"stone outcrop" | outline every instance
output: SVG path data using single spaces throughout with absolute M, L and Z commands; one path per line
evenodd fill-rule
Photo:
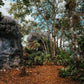
M 12 67 L 18 66 L 20 62 L 20 56 L 22 56 L 22 51 L 21 38 L 18 25 L 16 21 L 13 19 L 7 16 L 4 16 L 0 21 L 0 68 L 4 68 L 8 69 L 6 68 L 10 69 Z
M 49 36 L 48 37 L 48 32 L 36 33 L 38 32 L 32 32 L 28 34 L 27 39 L 27 44 L 28 48 L 32 49 L 32 48 L 36 50 L 38 50 L 42 51 L 43 49 L 44 43 L 43 39 L 44 37 L 48 38 Z M 39 43 L 39 47 L 37 48 L 36 49 L 35 46 L 34 45 L 35 42 L 33 41 L 37 41 Z
M 41 41 L 42 37 L 39 33 L 33 32 L 32 32 L 28 34 L 27 40 L 28 42 L 32 42 L 36 40 L 37 42 Z
M 28 42 L 32 42 L 36 40 L 38 42 L 40 42 L 43 38 L 44 37 L 49 38 L 48 32 L 45 31 L 41 33 L 32 32 L 28 34 L 27 40 Z

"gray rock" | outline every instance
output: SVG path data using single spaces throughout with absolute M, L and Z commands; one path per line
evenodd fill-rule
M 32 32 L 28 34 L 27 40 L 28 42 L 32 42 L 36 40 L 37 42 L 38 40 L 38 42 L 42 40 L 43 37 L 49 38 L 48 32 L 46 31 L 45 31 L 41 33 Z
M 21 57 L 23 53 L 22 52 L 21 37 L 19 30 L 19 27 L 16 21 L 13 19 L 7 16 L 4 16 L 2 20 L 0 20 L 0 68 L 3 68 L 8 69 L 9 67 L 9 69 L 14 66 L 19 66 L 20 60 L 20 55 Z
M 45 31 L 41 33 L 33 32 L 29 33 L 27 39 L 27 46 L 32 46 L 29 48 L 33 47 L 32 44 L 32 42 L 36 41 L 40 44 L 38 48 L 35 48 L 35 50 L 39 51 L 43 51 L 44 46 L 43 39 L 44 37 L 48 39 L 49 37 L 48 32 Z
M 45 37 L 49 39 L 49 36 L 48 31 L 43 31 L 41 34 L 42 37 Z
M 28 34 L 27 40 L 28 42 L 32 42 L 36 40 L 38 43 L 42 38 L 42 37 L 39 33 L 33 32 L 32 32 Z

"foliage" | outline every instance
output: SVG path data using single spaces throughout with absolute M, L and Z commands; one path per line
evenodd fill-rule
M 41 27 L 41 25 L 44 25 L 45 26 L 44 22 L 45 20 L 44 20 L 44 16 L 47 20 L 51 21 L 49 22 L 51 26 L 51 22 L 53 21 L 51 19 L 52 19 L 55 11 L 55 8 L 57 9 L 57 5 L 59 4 L 55 2 L 55 3 L 53 3 L 53 1 L 48 1 L 48 0 L 45 0 L 41 2 L 40 0 L 38 0 L 36 1 L 36 0 L 32 0 L 31 2 L 30 0 L 22 0 L 22 1 L 19 0 L 19 1 L 17 1 L 16 3 L 13 4 L 11 4 L 11 7 L 9 11 L 10 14 L 14 14 L 14 16 L 17 19 L 22 22 L 21 23 L 24 22 L 26 24 L 26 22 L 25 22 L 25 16 L 29 15 L 31 13 L 31 15 L 36 19 L 38 18 L 39 21 L 38 26 L 40 22 L 40 27 Z M 55 5 L 54 4 L 57 4 L 56 7 L 54 7 Z M 42 19 L 41 21 L 40 19 Z M 33 7 L 35 7 L 33 8 Z M 34 9 L 34 8 L 36 8 Z M 50 10 L 50 9 L 52 9 Z M 23 10 L 25 10 L 23 11 Z M 19 11 L 17 12 L 17 11 Z M 54 7 L 54 8 L 53 8 Z M 56 13 L 55 13 L 56 14 Z M 42 24 L 43 23 L 43 24 Z M 46 28 L 46 27 L 45 27 Z
M 32 49 L 25 48 L 24 57 L 23 55 L 22 59 L 22 63 L 20 63 L 26 66 L 40 65 L 43 65 L 43 62 L 48 61 L 46 62 L 50 62 L 52 58 L 50 54 L 46 54 L 41 51 L 37 51 Z M 26 52 L 28 54 L 25 55 Z
M 40 45 L 37 41 L 34 41 L 35 48 L 38 48 Z
M 84 34 L 82 34 L 78 40 L 78 44 L 80 45 L 83 55 L 84 55 L 84 46 L 83 48 L 84 44 Z
M 65 6 L 67 10 L 74 10 L 76 6 L 76 1 L 74 0 L 65 0 L 67 3 Z
M 44 44 L 44 51 L 38 51 L 39 43 L 35 41 L 34 40 L 34 45 L 36 49 L 28 49 L 26 48 L 25 50 L 27 54 L 22 58 L 23 61 L 25 66 L 30 66 L 40 64 L 38 65 L 42 65 L 45 61 L 50 62 L 51 60 L 55 62 L 53 63 L 60 65 L 64 65 L 64 66 L 68 65 L 68 67 L 63 69 L 59 71 L 59 76 L 61 77 L 65 77 L 69 76 L 76 80 L 84 81 L 84 63 L 82 63 L 78 60 L 75 59 L 77 56 L 76 52 L 79 54 L 80 53 L 76 51 L 78 49 L 81 48 L 83 55 L 84 53 L 84 47 L 83 49 L 84 43 L 84 35 L 82 34 L 84 29 L 84 28 L 82 25 L 80 28 L 80 20 L 81 22 L 80 14 L 75 10 L 78 5 L 78 9 L 79 7 L 77 1 L 79 0 L 65 0 L 66 2 L 66 6 L 65 4 L 66 11 L 64 8 L 63 11 L 59 11 L 60 8 L 58 8 L 59 4 L 60 1 L 64 1 L 62 0 L 58 0 L 58 3 L 54 1 L 57 1 L 55 0 L 19 0 L 19 1 L 13 4 L 11 4 L 11 8 L 9 12 L 10 14 L 14 14 L 14 18 L 16 18 L 21 24 L 22 22 L 21 29 L 21 33 L 22 33 L 24 37 L 24 35 L 29 33 L 30 31 L 40 27 L 43 31 L 43 29 L 47 29 L 49 37 L 49 39 L 44 38 L 42 39 Z M 60 33 L 62 29 L 63 33 L 63 36 L 61 32 L 60 39 L 62 40 L 60 44 L 65 41 L 69 41 L 67 42 L 72 45 L 69 45 L 68 48 L 69 48 L 71 53 L 69 53 L 66 51 L 62 49 L 62 45 L 61 46 L 61 51 L 58 47 L 58 43 L 57 43 L 59 39 L 59 31 Z M 34 19 L 34 21 L 38 21 L 37 22 L 35 25 L 31 25 L 35 23 L 32 20 L 32 22 L 29 27 L 28 25 L 29 21 L 25 21 L 25 17 L 30 14 Z M 61 19 L 57 19 L 56 17 L 60 15 L 58 14 L 61 13 Z M 70 57 L 72 53 L 73 51 L 73 58 Z M 52 33 L 52 37 L 51 39 L 51 35 Z M 82 16 L 81 16 L 82 18 L 84 17 Z M 38 31 L 41 32 L 41 30 Z M 53 42 L 52 40 L 53 37 Z M 65 46 L 67 47 L 67 45 Z M 60 50 L 60 52 L 58 51 Z M 52 57 L 53 55 L 53 59 Z M 72 41 L 72 44 L 71 43 Z M 78 48 L 77 47 L 78 45 Z
M 66 51 L 61 49 L 58 55 L 56 55 L 56 58 L 54 60 L 55 64 L 61 65 L 65 65 L 65 66 L 70 64 L 72 62 L 72 58 L 70 57 L 70 53 Z
M 84 61 L 82 64 L 80 61 L 79 68 L 78 70 L 74 65 L 76 64 L 74 64 L 69 66 L 65 68 L 60 69 L 59 72 L 59 77 L 64 77 L 62 78 L 68 77 L 74 80 L 79 81 L 82 83 L 84 80 Z
M 70 75 L 69 68 L 64 68 L 63 66 L 63 68 L 59 70 L 59 77 L 61 77 L 65 78 L 65 77 Z
M 73 22 L 74 24 L 78 24 L 80 21 L 80 17 L 78 15 L 74 14 L 73 17 Z
M 34 60 L 36 65 L 42 65 L 43 63 L 44 54 L 42 53 L 40 54 L 38 55 L 40 56 L 35 56 Z
M 46 54 L 44 58 L 44 61 L 50 62 L 52 58 L 50 54 Z
M 54 37 L 54 42 L 53 44 L 50 36 L 51 33 L 55 38 L 56 34 L 53 32 L 57 31 L 55 27 L 55 23 L 57 23 L 57 21 L 56 17 L 60 12 L 63 13 L 64 13 L 64 6 L 62 10 L 61 11 L 59 7 L 58 9 L 59 3 L 62 3 L 63 1 L 64 0 L 59 0 L 59 2 L 52 0 L 54 1 L 50 0 L 18 0 L 17 2 L 11 5 L 11 9 L 10 9 L 9 13 L 14 15 L 14 17 L 20 21 L 20 22 L 25 24 L 26 26 L 25 17 L 26 16 L 30 15 L 29 14 L 34 18 L 34 22 L 38 21 L 36 22 L 38 22 L 37 27 L 39 27 L 43 30 L 47 29 L 45 30 L 47 30 L 49 35 L 50 47 L 51 47 L 50 50 L 53 57 L 53 54 L 55 57 L 55 54 L 54 54 L 53 53 L 54 50 L 54 53 L 57 53 L 55 52 L 55 48 L 56 42 L 55 44 L 55 39 Z M 28 30 L 28 27 L 26 27 L 26 30 Z M 35 29 L 35 27 L 32 28 Z M 25 30 L 24 26 L 23 27 Z M 54 44 L 54 49 L 53 47 Z

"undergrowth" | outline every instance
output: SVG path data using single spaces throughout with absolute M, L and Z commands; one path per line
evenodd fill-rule
M 75 65 L 76 64 L 72 64 L 65 68 L 60 69 L 59 72 L 59 77 L 68 78 L 72 79 L 73 80 L 78 81 L 82 84 L 84 84 L 84 62 L 81 63 L 80 61 L 78 69 Z

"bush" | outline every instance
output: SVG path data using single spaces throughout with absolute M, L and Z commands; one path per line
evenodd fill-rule
M 35 54 L 37 55 L 34 57 L 34 64 L 38 65 L 42 65 L 43 63 L 44 53 L 43 53 L 39 51 Z
M 42 65 L 43 64 L 43 60 L 41 56 L 36 56 L 34 59 L 35 64 L 38 65 Z
M 64 78 L 70 76 L 73 78 L 75 79 L 73 80 L 77 80 L 77 78 L 78 70 L 74 68 L 73 70 L 72 67 L 68 66 L 70 67 L 63 68 L 59 70 L 59 77 L 63 77 Z
M 60 50 L 59 54 L 55 56 L 57 57 L 54 59 L 54 63 L 56 64 L 63 65 L 69 65 L 74 62 L 73 61 L 73 60 L 70 56 L 69 52 L 63 51 L 65 50 Z
M 76 65 L 70 65 L 69 67 L 63 68 L 59 70 L 59 77 L 64 77 L 62 78 L 69 77 L 73 80 L 75 80 L 81 82 L 81 84 L 83 84 L 84 78 L 84 63 L 80 63 L 79 65 L 80 65 L 78 70 L 75 66 Z M 82 66 L 83 66 L 83 67 L 82 68 Z
M 46 54 L 44 57 L 44 61 L 46 61 L 50 62 L 52 58 L 50 54 Z
M 36 64 L 37 65 L 42 65 L 43 61 L 43 58 L 44 54 L 40 51 L 38 51 L 38 52 L 30 54 L 28 54 L 28 61 L 29 59 L 28 65 L 31 66 Z
M 64 68 L 63 66 L 63 68 L 59 70 L 59 77 L 63 77 L 64 78 L 70 75 L 70 69 L 69 71 L 70 67 Z
M 51 60 L 51 55 L 50 54 L 46 54 L 41 51 L 36 51 L 31 49 L 25 48 L 24 52 L 24 56 L 22 58 L 22 63 L 20 64 L 27 66 L 31 66 L 32 67 L 34 65 L 42 65 L 45 61 L 50 62 Z

